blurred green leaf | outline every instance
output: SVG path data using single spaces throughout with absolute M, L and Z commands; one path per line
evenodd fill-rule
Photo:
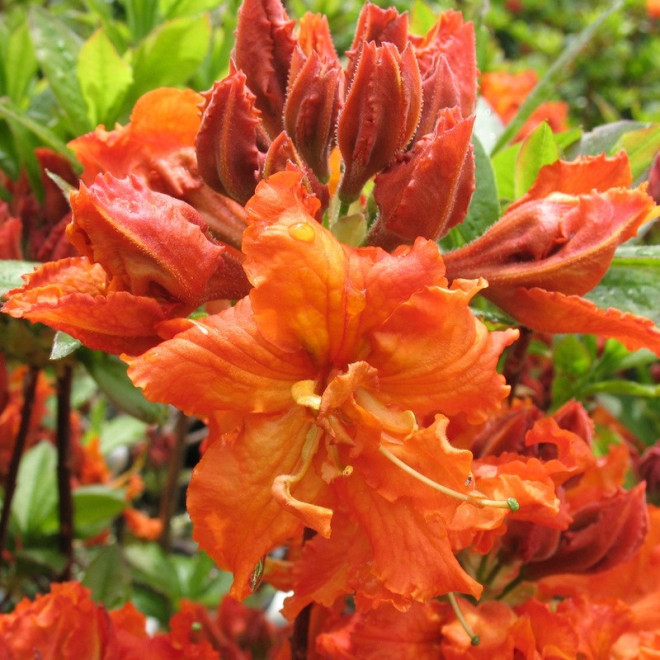
M 73 491 L 74 513 L 74 521 L 76 529 L 82 529 L 88 526 L 100 523 L 106 526 L 127 507 L 123 492 L 105 485 L 95 484 L 94 485 L 80 486 Z
M 127 365 L 116 356 L 97 351 L 92 351 L 88 349 L 80 349 L 79 358 L 99 387 L 119 409 L 143 421 L 150 423 L 164 422 L 168 415 L 168 407 L 162 404 L 154 403 L 147 400 L 139 389 L 134 386 L 127 375 Z
M 92 561 L 87 568 L 80 582 L 92 591 L 92 599 L 105 605 L 107 609 L 114 609 L 120 607 L 131 598 L 131 577 L 118 545 L 115 544 L 101 547 Z
M 21 105 L 26 97 L 31 84 L 35 82 L 38 65 L 27 22 L 24 22 L 12 31 L 7 41 L 3 64 L 5 72 L 5 92 L 15 104 Z
M 147 428 L 146 423 L 128 415 L 121 415 L 109 420 L 105 421 L 101 427 L 100 436 L 100 445 L 102 453 L 106 456 L 115 449 L 122 446 L 131 446 L 144 439 Z
M 627 120 L 622 120 L 596 127 L 595 129 L 587 133 L 567 151 L 567 156 L 571 159 L 581 155 L 597 155 L 603 153 L 611 153 L 615 146 L 622 136 L 629 132 L 648 127 L 648 124 L 642 122 Z
M 585 389 L 585 393 L 591 394 L 596 393 L 606 393 L 639 397 L 651 398 L 660 397 L 660 384 L 653 385 L 640 383 L 630 380 L 616 379 L 618 380 L 606 380 L 592 384 Z
M 125 557 L 132 570 L 133 575 L 136 580 L 151 588 L 156 592 L 167 596 L 170 601 L 175 602 L 181 597 L 181 587 L 177 574 L 167 556 L 156 543 L 138 543 L 125 546 Z
M 32 262 L 13 260 L 0 260 L 0 297 L 4 296 L 7 292 L 24 284 L 22 275 L 32 273 L 36 267 L 42 264 Z
M 132 94 L 135 99 L 150 89 L 161 86 L 173 86 L 182 84 L 193 75 L 204 59 L 209 47 L 211 28 L 208 15 L 192 18 L 177 18 L 160 25 L 139 44 L 132 59 L 134 79 Z
M 45 442 L 40 442 L 23 455 L 18 472 L 17 485 L 12 504 L 12 518 L 24 540 L 43 535 L 45 523 L 56 515 L 57 498 L 56 483 L 56 451 L 52 444 Z
M 81 346 L 81 342 L 80 341 L 61 331 L 57 331 L 54 337 L 53 344 L 50 356 L 50 359 L 56 361 L 64 358 L 71 354 Z
M 133 77 L 130 65 L 121 58 L 115 48 L 102 29 L 95 32 L 85 43 L 80 50 L 76 72 L 82 93 L 87 105 L 87 113 L 89 120 L 92 125 L 102 124 L 109 128 L 113 126 L 118 116 L 119 110 L 132 82 Z
M 515 199 L 522 197 L 529 189 L 536 179 L 540 170 L 543 166 L 551 164 L 559 159 L 559 151 L 555 138 L 547 122 L 542 122 L 534 131 L 523 140 L 516 159 L 514 182 L 514 193 Z
M 87 117 L 86 104 L 75 73 L 77 57 L 83 41 L 63 23 L 56 18 L 52 13 L 41 7 L 33 4 L 30 9 L 29 21 L 31 34 L 37 59 L 60 106 L 67 118 L 72 135 L 81 135 L 94 128 Z
M 496 179 L 496 183 L 500 199 L 511 203 L 515 198 L 515 183 L 516 161 L 521 147 L 521 143 L 516 143 L 496 153 L 491 160 Z
M 631 167 L 633 180 L 637 180 L 650 166 L 655 156 L 660 150 L 660 123 L 649 127 L 625 133 L 621 136 L 613 147 L 612 152 L 616 152 L 621 149 L 625 150 L 628 155 Z

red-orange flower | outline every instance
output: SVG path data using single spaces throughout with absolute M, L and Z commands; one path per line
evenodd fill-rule
M 529 192 L 510 206 L 501 218 L 481 236 L 468 245 L 445 255 L 448 276 L 452 278 L 481 276 L 488 280 L 489 286 L 484 295 L 524 325 L 539 332 L 562 333 L 572 332 L 597 334 L 617 339 L 631 349 L 646 347 L 660 354 L 660 330 L 649 320 L 612 309 L 603 310 L 582 297 L 597 285 L 608 269 L 617 247 L 635 234 L 642 224 L 658 216 L 659 210 L 643 188 L 628 190 L 632 179 L 626 154 L 622 153 L 615 157 L 585 157 L 572 162 L 559 161 L 543 168 Z
M 236 577 L 231 594 L 242 599 L 250 592 L 249 578 L 256 563 L 275 546 L 301 534 L 304 525 L 316 531 L 345 562 L 343 577 L 332 577 L 332 566 L 315 565 L 325 600 L 339 596 L 349 584 L 367 600 L 395 602 L 402 607 L 454 588 L 475 594 L 481 589 L 457 564 L 444 530 L 459 501 L 433 488 L 442 483 L 476 503 L 482 496 L 469 483 L 471 454 L 451 447 L 444 434 L 447 416 L 463 413 L 476 423 L 497 407 L 508 389 L 494 368 L 502 348 L 516 336 L 514 331 L 489 333 L 467 306 L 481 284 L 462 280 L 447 288 L 442 260 L 434 242 L 421 240 L 390 255 L 376 248 L 353 249 L 342 245 L 313 218 L 319 202 L 308 196 L 296 172 L 282 172 L 261 183 L 247 210 L 250 224 L 244 238 L 245 268 L 254 289 L 233 308 L 191 323 L 189 329 L 129 362 L 131 379 L 152 399 L 170 401 L 188 413 L 208 417 L 212 439 L 193 476 L 187 503 L 199 544 Z
M 205 223 L 199 213 L 186 203 L 150 189 L 138 178 L 119 179 L 106 175 L 98 178 L 95 183 L 72 194 L 73 220 L 67 231 L 71 240 L 85 256 L 48 263 L 27 277 L 24 287 L 10 291 L 3 311 L 15 317 L 43 323 L 70 334 L 92 348 L 114 353 L 124 352 L 137 353 L 159 342 L 156 325 L 167 318 L 186 316 L 198 306 L 210 300 L 239 297 L 247 293 L 248 285 L 241 267 L 242 255 L 229 246 L 217 244 L 208 234 Z

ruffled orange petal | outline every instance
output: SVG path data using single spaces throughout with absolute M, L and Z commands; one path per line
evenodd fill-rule
M 449 416 L 463 412 L 474 422 L 484 421 L 487 414 L 495 409 L 508 392 L 504 379 L 496 373 L 496 363 L 503 349 L 517 337 L 516 331 L 489 332 L 483 324 L 474 317 L 468 305 L 471 298 L 484 284 L 476 282 L 457 282 L 451 290 L 434 287 L 411 297 L 409 301 L 400 306 L 374 335 L 372 351 L 368 358 L 369 362 L 378 369 L 381 392 L 391 402 L 422 415 L 439 412 Z
M 283 410 L 294 404 L 290 389 L 295 382 L 313 377 L 314 372 L 306 354 L 302 351 L 284 352 L 265 340 L 256 327 L 249 300 L 245 299 L 218 314 L 195 321 L 192 327 L 137 358 L 129 359 L 129 374 L 135 384 L 143 389 L 150 399 L 172 403 L 189 414 L 204 416 L 223 410 L 246 412 L 273 412 Z
M 538 288 L 524 288 L 520 287 L 505 293 L 499 291 L 494 295 L 488 294 L 491 300 L 508 312 L 513 314 L 520 323 L 534 330 L 553 333 L 578 333 L 593 334 L 618 340 L 630 350 L 648 348 L 660 356 L 660 330 L 650 319 L 623 312 L 615 308 L 601 309 L 591 302 L 578 296 L 548 291 Z
M 33 322 L 40 322 L 67 333 L 78 339 L 90 348 L 116 354 L 120 353 L 139 354 L 161 341 L 154 327 L 176 311 L 177 305 L 169 303 L 160 303 L 152 298 L 137 296 L 127 292 L 107 292 L 106 285 L 107 275 L 99 264 L 91 264 L 84 256 L 47 263 L 31 275 L 27 276 L 25 286 L 9 292 L 3 311 L 16 318 L 26 318 Z
M 159 88 L 143 95 L 134 106 L 129 124 L 107 132 L 103 127 L 73 140 L 68 144 L 84 167 L 83 180 L 86 184 L 91 184 L 99 173 L 110 172 L 120 179 L 136 172 L 149 176 L 149 161 L 164 157 L 174 150 L 194 147 L 196 134 L 200 126 L 199 106 L 203 99 L 198 93 L 188 89 Z
M 256 564 L 274 547 L 301 533 L 304 525 L 299 518 L 284 510 L 271 494 L 271 487 L 278 475 L 295 473 L 311 422 L 306 412 L 300 407 L 285 414 L 272 416 L 252 415 L 246 418 L 244 427 L 236 434 L 216 437 L 212 420 L 211 433 L 216 439 L 212 441 L 193 473 L 187 496 L 187 507 L 194 525 L 194 538 L 223 569 L 233 572 L 234 581 L 230 594 L 241 601 L 251 593 L 249 579 Z M 310 475 L 295 486 L 294 495 L 307 502 L 317 499 L 321 482 Z

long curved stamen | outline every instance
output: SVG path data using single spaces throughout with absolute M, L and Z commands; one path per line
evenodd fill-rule
M 517 500 L 513 497 L 506 500 L 493 500 L 479 497 L 478 495 L 473 495 L 460 492 L 437 483 L 414 469 L 408 465 L 383 446 L 379 446 L 380 453 L 402 470 L 417 480 L 442 493 L 449 496 L 478 506 L 485 507 L 509 509 L 516 512 L 519 508 Z
M 448 592 L 447 597 L 452 608 L 459 622 L 469 637 L 473 646 L 477 646 L 480 642 L 479 636 L 474 633 L 471 627 L 465 619 L 456 599 L 454 592 Z

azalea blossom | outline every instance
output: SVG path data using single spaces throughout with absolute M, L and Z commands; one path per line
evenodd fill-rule
M 189 322 L 189 328 L 137 358 L 128 359 L 130 377 L 151 399 L 172 402 L 185 412 L 208 419 L 211 439 L 188 488 L 188 506 L 198 543 L 224 568 L 234 572 L 233 597 L 249 595 L 252 570 L 272 548 L 301 536 L 304 526 L 317 533 L 305 546 L 298 571 L 310 577 L 287 610 L 291 616 L 312 598 L 328 604 L 349 591 L 358 592 L 358 603 L 391 602 L 402 608 L 454 589 L 477 595 L 481 588 L 456 562 L 446 530 L 461 502 L 474 509 L 473 525 L 479 525 L 480 512 L 489 506 L 509 511 L 507 498 L 490 503 L 471 480 L 471 453 L 451 447 L 444 435 L 448 417 L 461 414 L 476 424 L 497 408 L 509 389 L 494 368 L 502 349 L 516 337 L 516 331 L 491 332 L 469 311 L 469 301 L 485 283 L 461 280 L 449 288 L 437 245 L 422 239 L 389 255 L 378 248 L 348 248 L 314 220 L 319 201 L 308 195 L 297 172 L 282 172 L 259 184 L 255 197 L 247 205 L 249 225 L 243 240 L 244 268 L 253 287 L 248 297 L 216 315 Z M 553 493 L 543 495 L 549 508 L 556 506 Z M 330 563 L 318 562 L 318 556 L 334 557 Z

